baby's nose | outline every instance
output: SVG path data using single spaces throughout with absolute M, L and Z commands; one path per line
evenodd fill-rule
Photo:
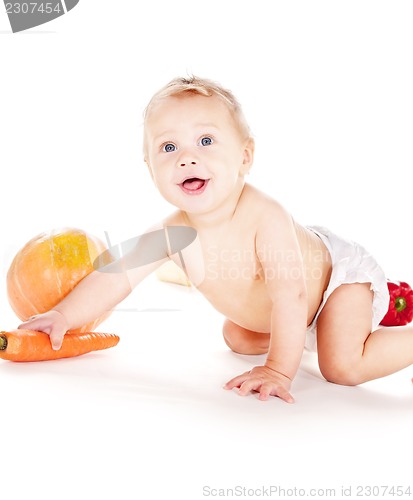
M 197 158 L 193 151 L 189 149 L 185 149 L 187 150 L 182 150 L 181 154 L 177 160 L 177 165 L 182 168 L 189 166 L 193 166 L 197 165 Z
M 196 161 L 192 160 L 188 161 L 189 160 L 183 161 L 181 159 L 181 162 L 179 164 L 180 167 L 183 167 L 191 165 L 195 165 L 197 164 Z

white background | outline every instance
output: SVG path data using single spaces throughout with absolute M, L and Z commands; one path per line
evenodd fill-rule
M 324 225 L 365 245 L 381 263 L 389 278 L 413 282 L 411 195 L 413 117 L 413 7 L 410 1 L 277 1 L 214 0 L 195 2 L 81 0 L 78 6 L 60 19 L 19 34 L 12 34 L 5 12 L 0 12 L 0 105 L 1 269 L 0 312 L 2 329 L 16 328 L 18 321 L 8 306 L 4 284 L 8 266 L 17 249 L 38 233 L 62 226 L 80 227 L 102 238 L 107 230 L 113 243 L 133 237 L 171 210 L 154 189 L 142 158 L 142 111 L 153 93 L 174 77 L 192 73 L 217 80 L 238 96 L 256 139 L 256 160 L 248 181 L 280 200 L 300 223 Z M 273 484 L 340 488 L 348 484 L 409 484 L 403 449 L 411 450 L 411 370 L 357 389 L 340 388 L 324 383 L 317 373 L 313 357 L 306 358 L 296 388 L 297 405 L 289 407 L 276 401 L 263 405 L 253 398 L 241 399 L 220 390 L 219 384 L 251 365 L 251 360 L 229 354 L 220 337 L 220 318 L 192 293 L 152 282 L 131 300 L 132 308 L 178 308 L 177 312 L 138 314 L 116 311 L 104 326 L 125 335 L 121 347 L 92 357 L 38 365 L 1 364 L 0 378 L 5 383 L 1 462 L 11 464 L 6 474 L 7 498 L 89 498 L 202 498 L 202 486 L 229 488 L 237 484 L 253 487 Z

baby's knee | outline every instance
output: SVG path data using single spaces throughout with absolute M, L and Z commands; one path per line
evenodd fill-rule
M 357 363 L 350 362 L 350 361 L 335 358 L 328 360 L 319 360 L 319 367 L 322 375 L 327 381 L 335 384 L 347 386 L 354 386 L 358 385 L 364 381 L 362 374 Z
M 241 327 L 230 320 L 226 319 L 223 326 L 223 337 L 228 347 L 233 351 L 239 354 L 253 355 L 266 353 L 268 351 L 269 339 L 269 334 L 252 332 Z
M 241 339 L 240 340 L 239 328 L 236 324 L 226 318 L 223 325 L 223 330 L 222 330 L 225 343 L 231 350 L 235 352 L 240 353 L 240 348 L 242 351 L 243 343 Z

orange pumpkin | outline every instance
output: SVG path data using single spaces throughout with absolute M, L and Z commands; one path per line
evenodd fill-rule
M 93 271 L 93 263 L 97 256 L 106 250 L 105 244 L 97 238 L 80 229 L 72 228 L 63 228 L 38 235 L 28 242 L 14 257 L 7 274 L 7 292 L 10 305 L 20 320 L 25 321 L 34 315 L 47 311 L 52 308 L 66 296 L 77 284 L 80 280 Z M 104 316 L 96 318 L 93 322 L 71 331 L 81 333 L 94 330 L 111 312 L 107 312 Z

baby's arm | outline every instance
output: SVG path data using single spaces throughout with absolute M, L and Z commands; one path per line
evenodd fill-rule
M 34 316 L 19 326 L 19 328 L 38 330 L 49 334 L 53 349 L 60 349 L 65 334 L 68 330 L 77 328 L 96 319 L 112 308 L 129 294 L 131 287 L 125 273 L 112 274 L 94 271 L 79 282 L 77 286 L 60 302 L 52 309 L 44 313 Z
M 298 369 L 304 348 L 307 319 L 307 297 L 301 253 L 291 217 L 280 208 L 277 214 L 269 214 L 260 226 L 257 233 L 256 244 L 257 252 L 262 266 L 268 293 L 272 302 L 270 342 L 268 354 L 264 366 L 259 366 L 233 379 L 226 384 L 227 388 L 239 387 L 239 394 L 245 395 L 254 390 L 260 392 L 260 400 L 266 400 L 271 395 L 277 396 L 288 402 L 294 402 L 290 392 L 291 383 Z
M 138 239 L 135 247 L 123 257 L 93 272 L 80 281 L 76 287 L 60 302 L 51 310 L 33 317 L 19 326 L 21 328 L 44 331 L 49 334 L 53 349 L 60 349 L 66 331 L 77 328 L 96 319 L 111 309 L 125 298 L 138 283 L 162 264 L 168 260 L 168 247 L 160 248 L 161 239 L 157 235 L 158 231 L 153 231 L 154 237 L 152 241 L 157 248 L 149 249 L 152 231 L 145 234 L 146 238 Z M 156 256 L 155 262 L 148 262 L 152 254 Z

